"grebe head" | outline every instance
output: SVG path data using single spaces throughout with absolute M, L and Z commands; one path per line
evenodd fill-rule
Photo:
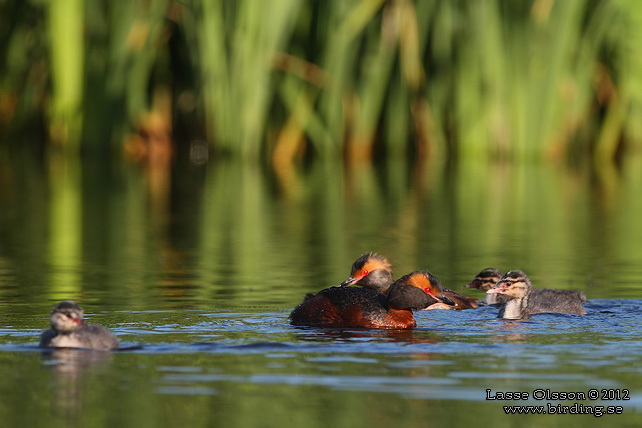
M 352 265 L 350 277 L 341 283 L 340 286 L 357 285 L 384 293 L 386 292 L 392 283 L 392 271 L 390 263 L 383 257 L 374 253 L 365 253 L 358 258 Z
M 501 277 L 501 278 L 494 287 L 487 291 L 488 294 L 501 294 L 515 298 L 520 298 L 525 296 L 529 292 L 532 287 L 531 281 L 530 280 L 525 273 L 519 270 L 512 270 Z
M 455 306 L 455 302 L 443 295 L 443 288 L 439 280 L 428 271 L 416 271 L 400 278 L 391 285 L 388 292 L 388 302 L 390 306 L 399 309 L 418 310 L 423 309 L 433 304 L 440 302 Z
M 499 281 L 503 274 L 500 270 L 493 268 L 488 268 L 481 271 L 470 283 L 466 285 L 466 288 L 476 288 L 480 290 L 486 291 L 494 287 L 497 282 Z
M 72 301 L 63 301 L 54 308 L 50 316 L 50 323 L 53 329 L 59 332 L 70 332 L 79 329 L 83 324 L 83 311 L 79 305 Z

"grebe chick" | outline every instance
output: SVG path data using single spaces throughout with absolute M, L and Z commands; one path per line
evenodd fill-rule
M 529 279 L 525 273 L 519 270 L 512 270 L 505 274 L 497 283 L 494 288 L 487 291 L 488 295 L 497 293 L 511 298 L 499 311 L 498 318 L 518 319 L 539 313 L 562 313 L 584 315 L 586 311 L 582 303 L 583 293 L 566 293 L 561 290 L 544 290 L 536 293 Z
M 500 270 L 493 268 L 486 268 L 479 273 L 470 283 L 466 285 L 466 288 L 475 288 L 485 292 L 493 288 L 503 275 L 503 274 Z M 487 294 L 485 302 L 489 305 L 507 302 L 510 298 L 504 295 L 498 294 Z
M 290 315 L 291 325 L 304 326 L 346 328 L 369 328 L 402 329 L 414 328 L 416 324 L 412 311 L 423 309 L 433 304 L 439 303 L 454 304 L 451 300 L 443 295 L 443 289 L 438 279 L 429 272 L 425 271 L 417 271 L 399 278 L 389 287 L 387 295 L 369 288 L 341 287 L 333 287 L 323 290 L 315 295 L 308 295 L 303 302 L 296 307 Z
M 41 336 L 40 347 L 50 347 L 81 348 L 106 351 L 114 349 L 119 346 L 119 341 L 113 333 L 105 327 L 95 324 L 88 324 L 83 320 L 84 313 L 80 306 L 75 302 L 71 301 L 63 301 L 54 308 L 50 316 L 51 329 L 44 331 Z
M 466 285 L 466 288 L 476 288 L 480 290 L 487 291 L 495 286 L 495 285 L 504 274 L 499 270 L 494 268 L 488 268 L 481 271 L 470 283 Z M 566 295 L 579 298 L 582 302 L 586 302 L 586 296 L 583 292 L 575 290 L 566 290 L 546 289 L 532 288 L 532 295 L 541 296 L 542 299 L 551 299 L 558 295 Z M 487 294 L 485 302 L 489 305 L 508 302 L 507 301 L 511 299 L 508 296 L 500 294 Z

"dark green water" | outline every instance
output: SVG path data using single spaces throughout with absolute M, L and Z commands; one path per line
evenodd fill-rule
M 642 164 L 629 160 L 620 169 L 595 172 L 546 166 L 466 165 L 427 165 L 419 170 L 399 163 L 345 170 L 340 164 L 318 164 L 276 174 L 260 166 L 213 162 L 198 166 L 179 161 L 171 174 L 124 164 L 109 167 L 99 164 L 70 165 L 59 162 L 39 166 L 24 160 L 0 158 L 0 422 L 2 426 L 327 426 L 352 427 L 493 425 L 498 426 L 583 426 L 595 423 L 639 427 L 642 410 L 642 317 Z M 303 295 L 342 282 L 358 254 L 372 250 L 388 256 L 398 276 L 415 269 L 428 269 L 447 286 L 475 296 L 463 287 L 481 268 L 523 269 L 538 287 L 583 289 L 589 299 L 586 316 L 543 314 L 526 321 L 501 321 L 491 306 L 472 311 L 430 311 L 417 313 L 418 329 L 406 332 L 291 328 L 286 317 Z M 111 327 L 122 340 L 124 349 L 110 354 L 77 351 L 41 352 L 36 346 L 54 303 L 67 298 L 79 300 L 91 320 Z M 504 405 L 594 406 L 622 406 L 622 415 L 506 415 Z M 629 397 L 620 401 L 532 399 L 534 390 L 559 392 L 612 391 Z M 527 402 L 487 400 L 487 391 L 530 393 Z

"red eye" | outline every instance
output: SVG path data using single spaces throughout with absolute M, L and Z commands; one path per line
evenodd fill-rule
M 363 276 L 364 276 L 368 275 L 369 271 L 368 270 L 364 270 L 363 272 Z
M 423 291 L 432 297 L 436 300 L 440 300 L 433 294 L 430 288 L 427 287 L 423 289 Z

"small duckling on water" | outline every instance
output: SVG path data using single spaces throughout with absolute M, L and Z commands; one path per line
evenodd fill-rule
M 83 320 L 84 313 L 80 306 L 75 302 L 71 301 L 62 301 L 53 310 L 50 316 L 51 329 L 44 331 L 41 336 L 40 347 L 73 348 L 80 348 L 106 351 L 116 349 L 119 345 L 119 341 L 113 333 L 105 327 L 97 324 L 88 324 Z
M 488 268 L 481 271 L 470 283 L 466 285 L 466 288 L 476 288 L 482 291 L 487 291 L 494 287 L 496 283 L 500 280 L 503 274 L 500 270 L 493 268 Z M 583 302 L 587 301 L 585 293 L 577 290 L 568 290 L 546 289 L 532 288 L 532 296 L 538 296 L 539 299 L 549 300 L 561 295 L 566 295 L 573 299 L 578 298 Z M 489 305 L 505 303 L 512 298 L 505 295 L 499 294 L 487 294 L 485 302 Z
M 501 318 L 515 319 L 524 318 L 535 313 L 561 313 L 583 315 L 587 313 L 582 303 L 587 300 L 583 292 L 569 292 L 564 290 L 542 289 L 534 289 L 530 280 L 525 273 L 519 270 L 512 270 L 505 274 L 494 287 L 487 291 L 488 294 L 500 294 L 511 298 L 501 308 L 498 315 Z
M 466 285 L 466 288 L 475 288 L 485 292 L 493 288 L 503 275 L 501 271 L 495 268 L 486 268 L 479 273 L 470 283 Z M 507 301 L 511 299 L 507 296 L 499 294 L 487 294 L 485 301 L 488 305 L 508 302 Z

